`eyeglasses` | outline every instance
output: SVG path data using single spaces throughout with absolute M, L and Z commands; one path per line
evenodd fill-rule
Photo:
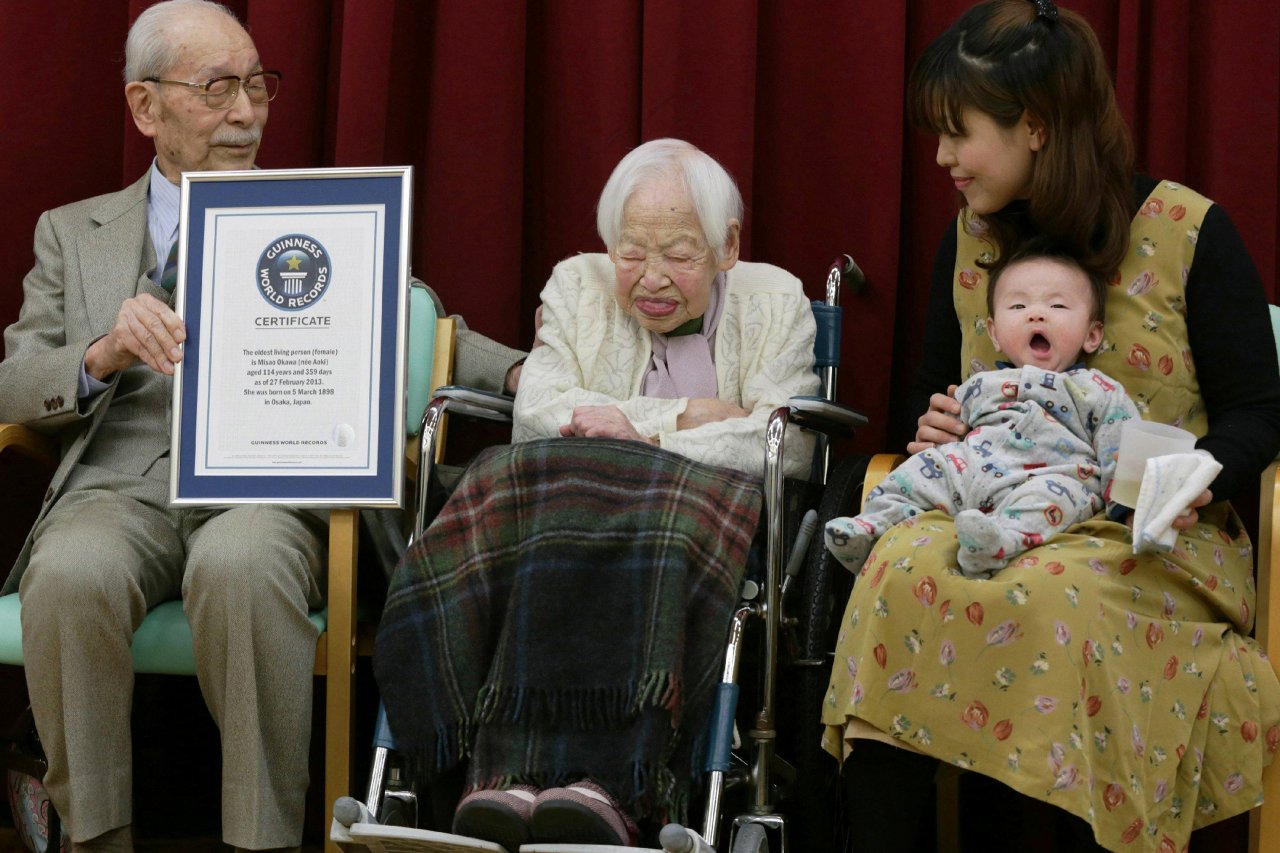
M 231 108 L 242 87 L 251 103 L 259 105 L 269 102 L 276 96 L 282 74 L 277 71 L 259 71 L 242 78 L 232 75 L 214 78 L 202 83 L 198 83 L 149 77 L 143 78 L 143 82 L 178 85 L 187 87 L 202 94 L 209 109 L 216 111 Z

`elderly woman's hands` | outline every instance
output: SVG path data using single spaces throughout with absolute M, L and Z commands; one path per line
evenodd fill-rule
M 960 440 L 970 429 L 959 417 L 961 405 L 954 397 L 957 386 L 951 385 L 945 395 L 936 393 L 931 396 L 929 410 L 919 418 L 916 439 L 907 445 L 907 453 L 914 454 L 937 445 Z
M 648 437 L 642 436 L 622 411 L 615 405 L 589 405 L 576 407 L 573 411 L 570 423 L 560 426 L 560 436 L 599 437 L 643 441 L 650 443 L 657 443 Z M 749 411 L 731 402 L 714 398 L 690 398 L 684 412 L 677 417 L 677 430 L 691 429 L 706 424 L 749 415 Z
M 647 437 L 641 436 L 627 417 L 616 405 L 589 405 L 574 407 L 570 422 L 560 427 L 561 436 L 595 437 L 642 441 L 652 443 Z
M 745 417 L 749 415 L 749 411 L 729 401 L 713 398 L 690 398 L 684 412 L 677 417 L 677 430 L 691 429 L 705 424 L 717 422 L 737 417 Z

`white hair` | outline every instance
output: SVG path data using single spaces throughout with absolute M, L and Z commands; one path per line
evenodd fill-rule
M 164 0 L 145 9 L 132 24 L 126 39 L 123 76 L 126 83 L 140 81 L 148 77 L 160 77 L 179 62 L 179 45 L 174 42 L 169 31 L 174 24 L 188 14 L 197 11 L 214 11 L 224 14 L 240 25 L 238 18 L 228 7 L 212 0 Z
M 744 209 L 741 195 L 731 176 L 715 159 L 686 141 L 667 138 L 648 141 L 629 152 L 617 165 L 606 183 L 597 205 L 597 230 L 607 249 L 614 250 L 621 235 L 624 205 L 637 190 L 655 180 L 677 176 L 683 180 L 701 227 L 717 263 L 723 261 L 731 220 L 743 221 Z

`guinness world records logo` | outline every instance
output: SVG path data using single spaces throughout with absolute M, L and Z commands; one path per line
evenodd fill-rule
M 262 253 L 257 266 L 257 288 L 265 300 L 276 309 L 287 311 L 301 311 L 316 303 L 325 293 L 330 283 L 331 267 L 328 253 L 315 238 L 304 234 L 289 234 L 272 241 Z

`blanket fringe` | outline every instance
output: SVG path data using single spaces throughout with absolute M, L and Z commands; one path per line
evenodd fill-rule
M 500 722 L 539 726 L 566 726 L 581 730 L 617 725 L 632 719 L 643 710 L 650 708 L 673 711 L 679 707 L 680 679 L 669 671 L 654 671 L 643 676 L 631 684 L 611 687 L 555 688 L 516 686 L 486 685 L 478 694 L 475 719 L 479 723 Z

